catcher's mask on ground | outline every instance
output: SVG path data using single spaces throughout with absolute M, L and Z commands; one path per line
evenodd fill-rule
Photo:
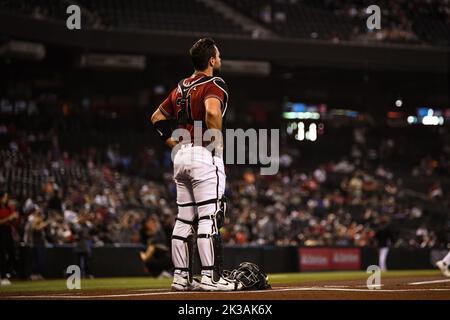
M 268 276 L 263 272 L 260 269 L 256 264 L 248 262 L 242 262 L 237 269 L 227 272 L 227 277 L 240 282 L 244 288 L 241 290 L 264 290 L 272 288 L 268 282 Z

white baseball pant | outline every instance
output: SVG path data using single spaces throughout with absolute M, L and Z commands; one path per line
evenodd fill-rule
M 224 194 L 225 184 L 225 176 L 223 158 L 214 155 L 204 147 L 185 143 L 177 152 L 174 158 L 174 180 L 176 181 L 178 213 L 172 236 L 172 258 L 176 272 L 185 275 L 189 273 L 189 260 L 188 237 L 197 231 L 197 245 L 202 266 L 202 274 L 210 274 L 215 264 L 214 244 L 211 236 L 219 233 L 215 214 L 220 208 L 220 200 Z M 194 230 L 193 222 L 198 216 L 198 230 Z

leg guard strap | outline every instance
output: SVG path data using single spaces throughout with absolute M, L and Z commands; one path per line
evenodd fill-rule
M 215 266 L 202 266 L 202 268 L 200 269 L 205 270 L 215 270 Z
M 213 235 L 209 234 L 199 234 L 198 233 L 197 238 L 204 238 L 208 239 L 213 237 Z
M 181 222 L 185 224 L 192 225 L 194 225 L 196 222 L 196 220 L 192 221 L 187 220 L 179 218 L 176 218 L 176 220 Z
M 173 236 L 171 238 L 173 239 L 180 240 L 184 242 L 188 242 L 190 240 L 187 238 L 175 235 L 171 235 Z
M 183 204 L 177 203 L 178 208 L 179 207 L 188 207 L 195 206 L 196 204 L 195 202 L 192 202 L 188 203 L 181 203 Z
M 174 270 L 184 271 L 188 272 L 191 270 L 189 268 L 185 268 L 175 267 Z
M 199 202 L 196 203 L 197 206 L 201 206 L 209 204 L 213 204 L 217 202 L 218 199 L 216 198 L 212 199 L 211 199 Z

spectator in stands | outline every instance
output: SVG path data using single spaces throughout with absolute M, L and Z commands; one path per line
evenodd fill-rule
M 429 198 L 432 200 L 439 200 L 441 199 L 443 195 L 443 191 L 441 186 L 439 182 L 434 182 L 429 191 Z
M 34 280 L 39 280 L 43 279 L 45 268 L 45 262 L 46 234 L 46 229 L 49 223 L 49 221 L 45 219 L 44 215 L 40 207 L 34 206 L 32 212 L 29 216 L 25 229 L 24 242 L 32 248 L 33 256 L 33 266 L 32 271 L 33 273 L 31 277 Z
M 379 266 L 382 272 L 387 270 L 387 258 L 389 251 L 389 247 L 393 245 L 394 241 L 394 233 L 392 227 L 390 223 L 386 217 L 380 217 L 380 224 L 375 236 L 377 240 L 377 243 L 379 251 Z
M 170 249 L 166 235 L 160 224 L 159 219 L 156 215 L 150 215 L 143 223 L 141 234 L 142 241 L 147 249 L 139 254 L 147 270 L 152 277 L 171 277 L 167 270 L 171 267 L 171 262 Z
M 259 16 L 262 22 L 269 24 L 272 22 L 272 9 L 270 5 L 271 4 L 267 4 L 260 8 Z
M 277 232 L 277 223 L 274 210 L 276 210 L 272 207 L 267 210 L 268 212 L 263 218 L 258 221 L 257 226 L 257 233 L 259 237 L 257 241 L 260 244 L 269 244 L 274 245 L 276 240 Z
M 34 19 L 41 20 L 45 19 L 46 18 L 48 14 L 47 9 L 43 8 L 42 8 L 39 6 L 35 6 L 32 11 L 31 15 Z
M 167 209 L 168 210 L 164 210 L 163 213 L 161 220 L 163 220 L 161 222 L 163 230 L 166 236 L 166 239 L 170 239 L 172 234 L 173 228 L 175 224 L 175 221 L 176 215 L 171 212 L 171 211 Z M 168 242 L 168 244 L 171 244 L 171 242 Z
M 11 222 L 18 218 L 18 214 L 14 207 L 9 202 L 9 198 L 8 193 L 4 191 L 0 191 L 0 285 L 10 285 L 11 283 L 9 279 L 11 275 L 15 257 L 15 247 L 12 232 Z
M 84 211 L 79 214 L 78 222 L 74 226 L 74 238 L 76 242 L 75 251 L 77 255 L 78 259 L 78 265 L 80 268 L 82 276 L 88 278 L 93 278 L 91 270 L 92 245 L 91 236 L 94 232 L 94 226 L 89 220 L 88 214 Z
M 57 211 L 59 213 L 63 212 L 62 211 L 62 203 L 61 198 L 59 194 L 59 190 L 54 190 L 53 195 L 48 201 L 47 207 L 48 209 Z

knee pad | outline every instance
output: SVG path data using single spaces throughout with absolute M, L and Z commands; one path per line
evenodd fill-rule
M 224 195 L 219 199 L 213 199 L 198 203 L 199 227 L 202 220 L 209 219 L 213 221 L 214 226 L 217 230 L 217 234 L 224 224 L 225 219 L 226 207 L 226 199 Z

